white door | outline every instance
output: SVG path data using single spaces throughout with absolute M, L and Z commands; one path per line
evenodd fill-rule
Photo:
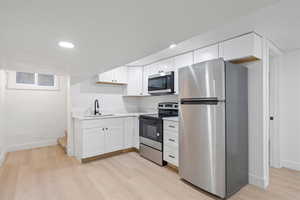
M 106 152 L 111 152 L 120 150 L 124 148 L 124 120 L 120 118 L 115 118 L 113 119 L 108 119 L 106 125 L 108 126 L 105 128 L 106 136 L 106 141 L 105 146 L 106 148 Z
M 92 157 L 95 156 L 105 153 L 105 133 L 103 129 L 104 128 L 93 128 L 91 129 L 84 129 L 83 132 L 82 154 L 82 158 Z
M 128 67 L 128 75 L 127 94 L 129 96 L 136 96 L 143 95 L 143 68 L 141 67 Z
M 194 52 L 194 62 L 195 64 L 198 63 L 210 60 L 219 58 L 219 49 L 218 44 L 199 49 L 195 51 Z

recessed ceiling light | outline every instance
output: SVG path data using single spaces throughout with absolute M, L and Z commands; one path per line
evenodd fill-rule
M 65 41 L 61 41 L 57 44 L 61 47 L 64 48 L 70 48 L 68 49 L 74 48 L 74 44 L 70 42 Z
M 174 43 L 173 43 L 168 47 L 171 49 L 175 48 L 177 45 Z

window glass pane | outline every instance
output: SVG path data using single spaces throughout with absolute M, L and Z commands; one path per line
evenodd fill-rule
M 16 72 L 16 83 L 21 84 L 34 84 L 35 82 L 35 73 L 21 72 Z
M 38 85 L 41 86 L 54 86 L 54 75 L 44 74 L 38 74 Z

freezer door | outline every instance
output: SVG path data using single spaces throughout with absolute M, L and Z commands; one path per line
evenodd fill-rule
M 217 99 L 225 100 L 225 64 L 222 58 L 209 61 L 181 68 L 179 70 L 179 98 L 202 98 L 217 97 Z
M 226 196 L 225 178 L 225 103 L 210 99 L 202 101 L 201 99 L 183 99 L 180 106 L 179 135 L 179 173 L 182 178 L 204 190 L 223 198 Z

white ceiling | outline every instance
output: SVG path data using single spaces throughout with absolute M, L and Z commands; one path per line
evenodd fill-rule
M 292 51 L 300 48 L 300 11 L 299 13 L 300 4 L 300 0 L 285 0 L 283 1 L 279 1 L 242 17 L 235 19 L 228 23 L 224 23 L 224 24 L 192 38 L 186 40 L 177 44 L 177 47 L 173 49 L 166 48 L 155 53 L 130 63 L 127 65 L 146 65 L 168 57 L 170 57 L 208 45 L 233 37 L 249 32 L 256 32 L 264 36 L 272 42 L 283 51 Z
M 86 1 L 64 0 L 51 0 L 47 1 L 35 0 L 20 1 L 16 0 L 0 0 L 0 63 L 2 68 L 22 70 L 48 71 L 55 73 L 66 73 L 71 75 L 73 82 L 83 80 L 99 72 L 137 60 L 166 48 L 173 42 L 178 43 L 194 36 L 205 33 L 233 20 L 254 12 L 263 7 L 269 6 L 278 0 L 251 0 L 246 1 L 236 0 L 221 1 L 217 0 L 159 0 L 128 0 L 124 1 L 116 0 L 92 0 Z M 66 40 L 74 42 L 76 48 L 71 50 L 58 48 L 57 41 Z M 289 38 L 284 44 L 294 44 Z M 287 35 L 281 34 L 285 39 Z

